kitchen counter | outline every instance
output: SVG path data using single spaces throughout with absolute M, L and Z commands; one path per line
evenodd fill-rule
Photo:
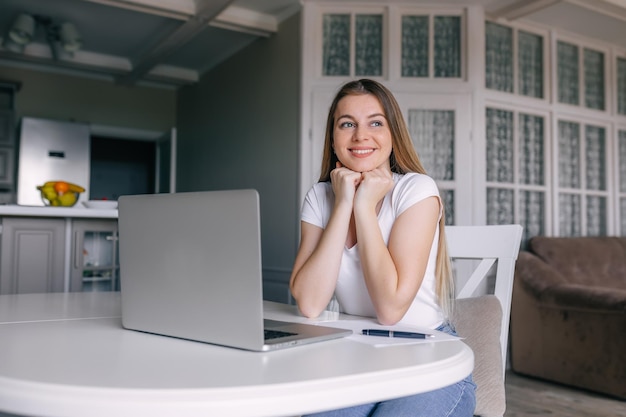
M 59 207 L 24 205 L 0 205 L 0 243 L 2 247 L 0 254 L 0 293 L 82 291 L 84 285 L 90 286 L 100 285 L 100 274 L 104 277 L 114 277 L 111 284 L 116 286 L 115 280 L 119 275 L 116 259 L 118 224 L 118 209 L 89 209 L 80 203 L 73 207 Z M 105 261 L 91 260 L 90 256 L 98 253 Z
M 28 206 L 24 205 L 0 205 L 0 217 L 5 217 L 9 216 L 16 217 L 49 217 L 72 218 L 103 218 L 118 219 L 118 209 L 98 209 L 86 208 L 78 204 L 73 207 Z

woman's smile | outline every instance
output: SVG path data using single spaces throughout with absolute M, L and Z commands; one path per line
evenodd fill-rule
M 358 157 L 366 157 L 371 155 L 375 150 L 376 149 L 370 148 L 361 149 L 359 148 L 350 149 L 350 151 Z

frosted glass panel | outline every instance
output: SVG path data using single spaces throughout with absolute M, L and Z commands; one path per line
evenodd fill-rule
M 619 188 L 620 192 L 626 193 L 626 131 L 622 130 L 618 134 L 618 139 L 619 143 L 618 147 L 619 157 L 618 155 L 619 173 Z
M 617 95 L 617 110 L 619 114 L 626 115 L 626 58 L 617 58 L 617 84 L 618 88 Z
M 440 110 L 431 110 L 409 109 L 408 116 L 409 133 L 413 139 L 415 147 L 426 170 L 435 180 L 454 180 L 454 144 L 455 126 L 454 111 Z
M 461 19 L 457 16 L 434 16 L 434 77 L 461 77 Z
M 543 219 L 545 218 L 546 209 L 545 202 L 545 192 L 524 191 L 520 191 L 519 212 L 519 222 L 523 227 L 523 231 L 524 235 L 522 241 L 526 241 L 534 236 L 545 235 L 545 227 Z
M 444 204 L 445 216 L 445 225 L 451 225 L 455 224 L 454 217 L 454 190 L 450 190 L 440 189 L 440 195 L 442 199 Z
M 428 45 L 429 37 L 429 16 L 402 16 L 402 77 L 428 77 L 429 73 L 429 49 Z
M 528 115 L 519 113 L 519 144 L 520 148 L 519 157 L 519 182 L 523 184 L 544 185 L 545 168 L 544 153 L 544 121 L 543 117 Z
M 382 30 L 383 20 L 382 15 L 356 15 L 355 58 L 355 71 L 357 76 L 378 76 L 382 75 Z
M 350 71 L 350 14 L 327 14 L 323 16 L 323 74 L 329 76 L 344 76 L 349 75 Z
M 607 202 L 605 197 L 591 196 L 587 196 L 587 231 L 586 235 L 591 236 L 603 236 L 607 235 Z
M 510 224 L 514 223 L 514 191 L 509 189 L 489 188 L 487 190 L 487 224 Z
M 581 236 L 581 195 L 565 194 L 563 193 L 559 195 L 559 235 L 564 237 L 575 236 Z
M 600 52 L 588 49 L 584 49 L 585 90 L 585 105 L 589 108 L 603 110 L 605 109 L 604 66 L 604 54 Z
M 513 92 L 513 34 L 512 29 L 504 26 L 489 22 L 486 22 L 486 87 L 490 89 L 509 92 Z
M 605 168 L 606 162 L 605 129 L 600 127 L 592 126 L 586 126 L 585 130 L 586 136 L 585 146 L 586 168 L 586 188 L 589 190 L 607 190 L 606 170 Z
M 567 188 L 575 188 L 577 189 L 581 187 L 580 180 L 581 161 L 580 160 L 580 125 L 576 123 L 559 121 L 558 125 L 559 161 L 559 186 Z
M 519 69 L 518 82 L 519 94 L 532 97 L 543 98 L 543 91 L 544 87 L 543 76 L 543 37 L 523 31 L 518 31 L 518 65 Z
M 557 44 L 557 69 L 558 91 L 558 101 L 562 103 L 579 105 L 579 51 L 577 46 L 567 43 L 559 41 Z
M 487 181 L 512 183 L 514 178 L 514 157 L 513 112 L 488 108 L 486 109 L 486 147 Z

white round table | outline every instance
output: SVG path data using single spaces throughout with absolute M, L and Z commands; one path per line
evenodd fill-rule
M 290 416 L 414 394 L 439 388 L 463 379 L 473 369 L 473 352 L 460 340 L 381 347 L 375 347 L 346 338 L 266 353 L 251 352 L 127 330 L 121 327 L 119 293 L 58 293 L 54 294 L 0 295 L 0 411 L 35 416 L 99 417 L 184 416 Z M 296 321 L 297 315 L 294 306 L 265 302 L 265 309 L 273 314 L 272 318 Z

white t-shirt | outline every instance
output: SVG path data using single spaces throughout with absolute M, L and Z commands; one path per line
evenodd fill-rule
M 396 218 L 408 208 L 420 201 L 432 196 L 439 198 L 439 191 L 433 179 L 423 174 L 410 173 L 402 175 L 394 173 L 393 178 L 395 184 L 393 188 L 384 198 L 378 217 L 378 221 L 384 241 L 388 244 L 390 233 Z M 350 314 L 371 317 L 377 317 L 366 287 L 356 243 L 352 248 L 344 247 L 338 280 L 335 292 L 341 311 Z M 412 305 L 399 323 L 403 324 L 435 328 L 443 322 L 443 313 L 436 300 L 435 271 L 439 232 L 439 226 L 437 226 L 424 278 Z M 301 220 L 322 228 L 326 228 L 334 203 L 334 195 L 331 182 L 318 182 L 310 189 L 303 204 Z

